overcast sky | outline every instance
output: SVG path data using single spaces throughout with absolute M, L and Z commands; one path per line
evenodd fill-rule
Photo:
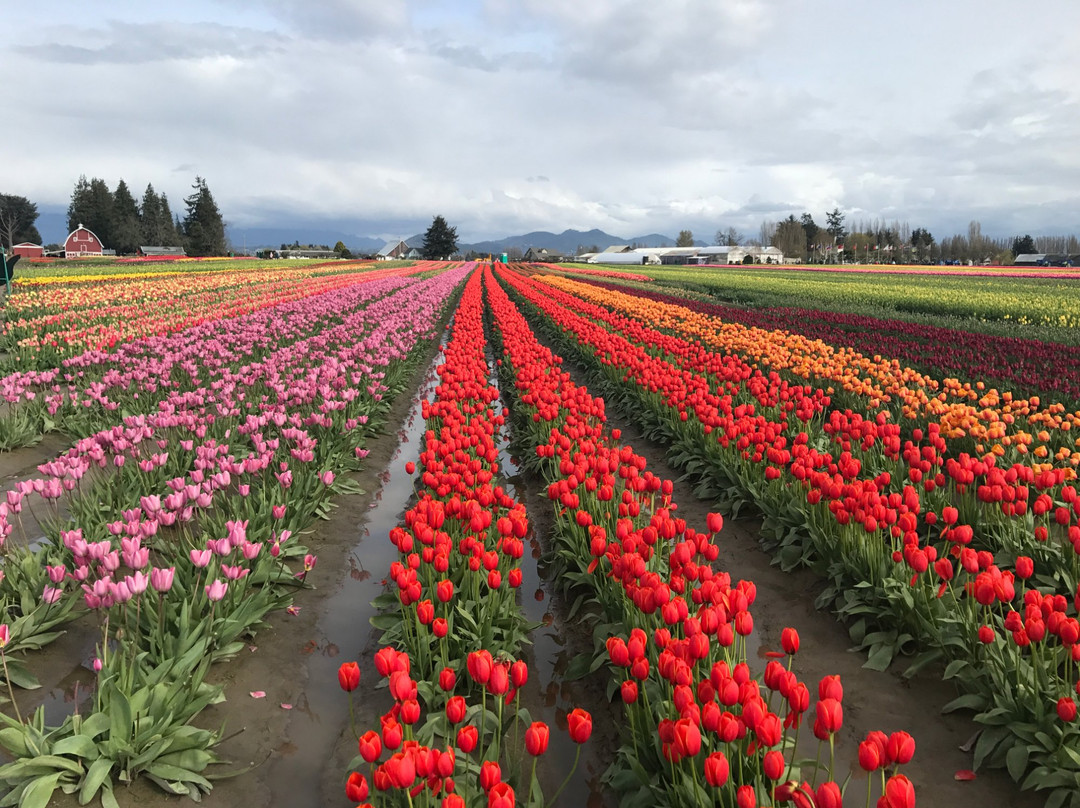
M 1075 0 L 815 0 L 187 0 L 165 4 L 146 0 L 43 0 L 4 4 L 0 99 L 9 115 L 0 138 L 0 192 L 25 195 L 45 210 L 65 209 L 79 174 L 126 181 L 138 196 L 150 181 L 180 210 L 196 174 L 204 177 L 233 229 L 326 221 L 361 236 L 390 237 L 420 233 L 440 212 L 467 242 L 529 231 L 598 228 L 624 236 L 689 229 L 708 242 L 720 226 L 756 235 L 760 221 L 808 211 L 823 225 L 825 211 L 838 206 L 852 219 L 899 218 L 944 237 L 979 219 L 985 235 L 1080 233 L 1080 3 Z

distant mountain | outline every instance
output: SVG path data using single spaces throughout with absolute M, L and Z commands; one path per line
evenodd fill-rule
M 595 246 L 602 250 L 614 245 L 634 245 L 642 247 L 668 247 L 675 246 L 675 239 L 656 233 L 640 236 L 628 237 L 613 235 L 598 229 L 583 231 L 568 229 L 559 234 L 546 231 L 535 231 L 521 235 L 507 237 L 499 240 L 485 241 L 469 244 L 463 243 L 459 244 L 459 249 L 464 252 L 471 250 L 481 253 L 501 253 L 515 247 L 525 252 L 529 247 L 540 247 L 566 254 L 575 254 L 580 249 L 586 250 Z M 706 246 L 705 242 L 696 241 L 696 246 Z

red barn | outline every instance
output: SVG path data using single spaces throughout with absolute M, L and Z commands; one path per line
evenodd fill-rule
M 44 250 L 43 246 L 27 242 L 23 242 L 12 246 L 10 254 L 13 256 L 22 256 L 28 258 L 40 258 L 44 257 Z
M 79 224 L 78 228 L 69 235 L 64 244 L 65 258 L 71 258 L 98 256 L 103 256 L 103 245 L 99 238 L 91 231 Z

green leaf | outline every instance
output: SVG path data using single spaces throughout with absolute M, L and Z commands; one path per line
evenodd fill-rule
M 8 659 L 7 664 L 9 680 L 15 685 L 23 689 L 30 690 L 37 689 L 41 687 L 40 683 L 34 675 L 28 670 L 23 662 L 19 660 Z
M 892 645 L 885 644 L 878 646 L 872 651 L 863 667 L 871 670 L 880 671 L 885 671 L 891 663 L 894 653 L 894 649 Z
M 109 789 L 111 793 L 111 783 L 108 779 L 113 766 L 113 761 L 107 758 L 99 758 L 90 767 L 84 779 L 79 792 L 79 805 L 86 805 L 95 795 L 105 782 L 109 781 Z
M 108 709 L 110 720 L 110 741 L 114 744 L 126 744 L 130 742 L 133 726 L 133 722 L 130 703 L 127 698 L 117 687 L 113 686 Z
M 1027 768 L 1029 757 L 1029 747 L 1024 744 L 1017 744 L 1010 749 L 1006 756 L 1006 765 L 1009 773 L 1013 780 L 1019 784 Z
M 19 800 L 19 808 L 46 808 L 58 784 L 61 774 L 58 772 L 54 774 L 34 779 L 26 786 Z
M 374 628 L 385 631 L 401 625 L 402 618 L 399 613 L 390 613 L 388 614 L 381 614 L 373 615 L 369 621 Z
M 61 739 L 53 745 L 52 750 L 53 755 L 72 755 L 89 760 L 95 760 L 99 755 L 96 743 L 86 735 L 78 734 Z
M 985 706 L 985 699 L 981 694 L 969 693 L 961 696 L 951 701 L 942 708 L 941 713 L 948 713 L 963 709 L 980 710 Z
M 589 655 L 584 654 L 576 656 L 568 665 L 563 675 L 563 681 L 573 681 L 578 680 L 589 674 L 592 669 L 593 658 Z

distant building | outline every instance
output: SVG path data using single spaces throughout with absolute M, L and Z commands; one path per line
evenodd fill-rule
M 140 246 L 137 250 L 138 255 L 146 257 L 185 257 L 187 252 L 181 247 L 147 246 Z
M 28 258 L 39 258 L 44 257 L 44 247 L 30 242 L 22 242 L 11 247 L 10 256 L 20 256 Z
M 398 260 L 406 258 L 411 248 L 405 241 L 400 240 L 387 242 L 382 249 L 380 249 L 376 255 L 376 260 Z
M 69 234 L 64 243 L 64 254 L 66 258 L 99 257 L 104 254 L 104 248 L 100 239 L 91 231 L 87 229 L 80 223 L 77 229 Z
M 522 260 L 531 263 L 556 263 L 566 260 L 566 256 L 558 251 L 540 247 L 529 247 L 525 253 Z
M 1019 254 L 1014 260 L 1013 266 L 1046 266 L 1047 254 Z
M 634 265 L 641 266 L 647 263 L 658 264 L 660 259 L 650 260 L 650 256 L 634 252 L 603 252 L 595 255 L 587 261 L 591 264 L 620 265 Z

